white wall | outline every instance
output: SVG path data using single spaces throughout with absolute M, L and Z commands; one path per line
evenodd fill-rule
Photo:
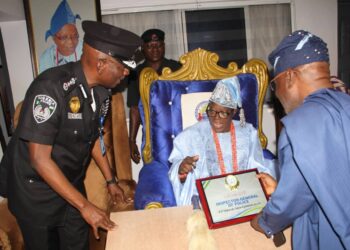
M 0 26 L 3 39 L 4 46 L 5 48 L 6 58 L 13 95 L 14 105 L 17 105 L 24 97 L 26 91 L 30 83 L 33 79 L 33 73 L 31 64 L 31 60 L 29 48 L 28 37 L 26 27 L 26 23 L 23 19 L 22 21 L 0 22 Z M 2 149 L 0 146 L 0 160 L 3 155 Z
M 6 56 L 9 73 L 13 94 L 14 104 L 17 105 L 24 97 L 26 91 L 30 83 L 33 79 L 33 73 L 32 69 L 28 38 L 26 26 L 26 22 L 24 21 L 1 22 L 0 25 L 2 33 Z
M 337 75 L 338 53 L 338 29 L 337 0 L 293 0 L 294 13 L 291 14 L 294 16 L 293 24 L 294 26 L 294 30 L 302 29 L 307 30 L 322 38 L 328 45 L 330 56 L 331 72 L 333 75 Z

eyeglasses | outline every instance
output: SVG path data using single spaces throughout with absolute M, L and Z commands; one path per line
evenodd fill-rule
M 288 71 L 283 71 L 283 72 L 279 74 L 270 81 L 270 87 L 271 91 L 275 91 L 276 89 L 276 80 L 287 72 Z
M 218 111 L 216 111 L 211 109 L 207 109 L 206 112 L 207 116 L 210 117 L 216 117 L 218 114 L 219 118 L 224 119 L 228 118 L 230 114 L 230 112 Z
M 65 35 L 61 36 L 55 35 L 55 37 L 59 40 L 63 42 L 68 42 L 70 40 L 75 41 L 79 39 L 79 34 L 75 34 L 70 36 L 69 35 Z

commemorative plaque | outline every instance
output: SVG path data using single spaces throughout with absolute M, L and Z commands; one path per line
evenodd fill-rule
M 267 196 L 260 181 L 256 176 L 258 172 L 256 168 L 243 171 L 217 176 L 213 176 L 196 180 L 196 184 L 203 209 L 205 213 L 209 228 L 213 229 L 251 220 L 255 215 L 261 211 L 267 202 Z

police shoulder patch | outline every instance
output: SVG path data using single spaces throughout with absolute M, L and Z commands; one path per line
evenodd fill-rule
M 42 123 L 46 121 L 52 116 L 55 111 L 57 106 L 57 102 L 51 97 L 47 95 L 38 95 L 34 97 L 33 106 L 33 114 L 34 118 L 37 123 Z

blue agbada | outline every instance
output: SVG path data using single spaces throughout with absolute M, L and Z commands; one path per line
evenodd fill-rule
M 326 89 L 322 89 L 308 96 L 302 105 L 282 119 L 284 126 L 279 139 L 279 154 L 281 178 L 275 191 L 267 204 L 259 221 L 260 225 L 267 234 L 273 234 L 293 223 L 293 249 L 303 250 L 322 249 L 326 250 L 345 249 L 350 249 L 350 125 L 350 97 L 346 94 Z
M 169 171 L 169 177 L 172 183 L 177 206 L 191 205 L 191 199 L 193 195 L 198 195 L 195 183 L 195 179 L 207 177 L 221 174 L 220 170 L 214 141 L 209 120 L 203 120 L 188 128 L 181 132 L 174 140 L 174 146 L 169 159 L 172 165 Z M 236 136 L 237 161 L 239 170 L 244 170 L 254 168 L 258 168 L 259 171 L 268 173 L 273 176 L 275 175 L 273 168 L 273 164 L 269 164 L 265 165 L 262 148 L 258 137 L 257 130 L 249 123 L 242 127 L 239 121 L 233 120 Z M 231 139 L 230 132 L 224 133 L 217 133 L 220 145 L 222 149 L 224 163 L 227 173 L 233 172 L 231 145 Z M 185 182 L 181 183 L 179 179 L 178 172 L 179 166 L 186 156 L 200 155 L 193 172 L 189 172 Z

